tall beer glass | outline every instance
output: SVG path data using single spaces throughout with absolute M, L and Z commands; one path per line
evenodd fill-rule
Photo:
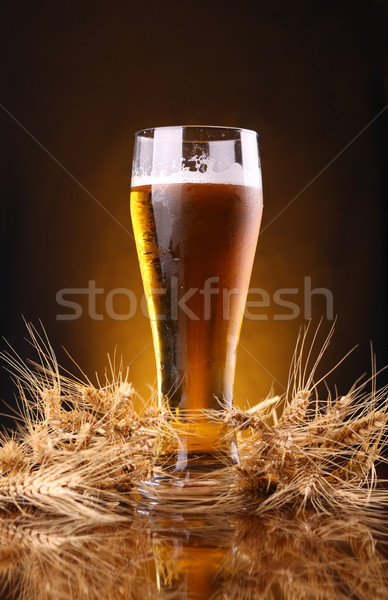
M 233 389 L 237 348 L 262 213 L 262 189 L 257 134 L 253 131 L 235 128 L 195 126 L 177 126 L 148 129 L 136 133 L 131 188 L 131 214 L 140 266 L 151 324 L 156 358 L 159 402 L 167 408 L 175 436 L 160 441 L 159 459 L 164 468 L 184 477 L 186 481 L 198 473 L 210 472 L 225 461 L 237 461 L 237 456 L 233 436 L 225 435 L 225 429 L 210 418 L 214 411 L 221 412 L 233 406 Z

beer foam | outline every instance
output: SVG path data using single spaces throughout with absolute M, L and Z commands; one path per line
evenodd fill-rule
M 218 161 L 214 158 L 201 156 L 202 157 L 193 157 L 193 166 L 183 166 L 183 160 L 178 168 L 176 163 L 167 168 L 164 160 L 159 163 L 153 163 L 152 168 L 147 170 L 139 169 L 133 173 L 131 183 L 132 187 L 148 185 L 161 184 L 205 183 L 249 186 L 262 189 L 261 169 L 259 163 L 256 157 L 256 164 L 248 164 L 244 163 L 244 167 L 238 163 L 234 163 L 226 169 L 222 169 Z
M 199 142 L 191 142 L 186 147 L 182 128 L 162 128 L 154 129 L 154 138 L 142 137 L 136 141 L 132 185 L 134 187 L 145 185 L 179 183 L 207 183 L 250 186 L 261 189 L 261 173 L 256 132 L 244 131 L 238 147 L 235 140 L 211 140 L 207 143 Z

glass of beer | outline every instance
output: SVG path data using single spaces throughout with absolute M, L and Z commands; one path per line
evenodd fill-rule
M 159 403 L 165 408 L 170 425 L 170 434 L 161 435 L 156 458 L 166 474 L 159 482 L 165 487 L 178 477 L 189 486 L 228 463 L 239 461 L 234 436 L 228 435 L 222 423 L 223 412 L 233 406 L 233 390 L 237 348 L 262 214 L 262 187 L 257 135 L 254 131 L 236 128 L 207 126 L 175 126 L 146 129 L 136 133 L 131 188 L 131 214 L 141 272 L 151 325 L 156 359 Z

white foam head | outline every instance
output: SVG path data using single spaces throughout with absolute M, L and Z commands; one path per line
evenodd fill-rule
M 138 165 L 135 158 L 131 186 L 136 187 L 146 185 L 178 183 L 209 183 L 235 185 L 243 185 L 261 189 L 262 185 L 260 161 L 259 159 L 256 133 L 247 131 L 241 144 L 241 163 L 234 162 L 235 152 L 235 140 L 208 141 L 206 154 L 202 149 L 188 160 L 182 157 L 183 130 L 178 128 L 156 128 L 154 132 L 154 138 L 141 138 L 142 154 Z

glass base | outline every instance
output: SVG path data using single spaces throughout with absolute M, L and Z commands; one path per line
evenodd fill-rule
M 235 480 L 231 467 L 238 464 L 239 460 L 235 435 L 225 424 L 212 421 L 202 414 L 198 415 L 194 411 L 190 414 L 183 414 L 176 418 L 169 423 L 169 428 L 161 434 L 156 447 L 156 455 L 154 459 L 155 475 L 150 481 L 141 482 L 138 486 L 138 492 L 142 500 L 159 507 L 164 504 L 167 509 L 172 506 L 185 505 L 185 509 L 190 507 L 222 503 L 227 496 Z
M 138 486 L 138 491 L 142 500 L 149 502 L 157 508 L 163 505 L 167 508 L 178 507 L 188 509 L 203 508 L 204 505 L 224 505 L 228 498 L 230 490 L 235 481 L 235 476 L 230 467 L 238 462 L 237 457 L 228 455 L 228 461 L 208 456 L 197 457 L 188 457 L 184 469 L 179 470 L 179 461 L 168 460 L 156 463 L 158 473 L 149 481 L 141 482 Z

